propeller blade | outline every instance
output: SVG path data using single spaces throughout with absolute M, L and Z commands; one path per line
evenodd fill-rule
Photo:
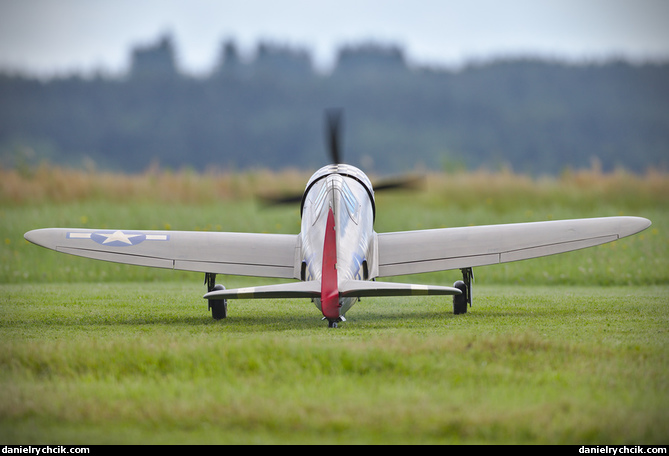
M 260 200 L 262 201 L 264 205 L 271 206 L 275 206 L 300 203 L 302 201 L 303 193 L 296 194 L 274 195 L 259 195 Z
M 419 190 L 424 188 L 425 184 L 425 176 L 407 176 L 403 177 L 391 178 L 378 181 L 372 185 L 375 192 L 391 190 Z
M 380 180 L 373 184 L 374 192 L 394 190 L 420 190 L 424 188 L 425 180 L 425 176 L 405 176 Z M 266 206 L 275 206 L 291 204 L 297 204 L 301 202 L 303 197 L 303 193 L 297 193 L 293 194 L 269 195 L 268 194 L 258 196 Z
M 342 109 L 329 109 L 325 111 L 326 132 L 326 144 L 331 160 L 333 164 L 342 164 L 341 149 L 341 133 L 343 113 Z M 396 177 L 377 181 L 373 186 L 374 192 L 392 190 L 417 190 L 422 189 L 425 185 L 425 180 L 424 176 L 409 175 L 411 176 Z M 285 193 L 274 195 L 265 194 L 258 195 L 261 201 L 267 206 L 274 206 L 300 203 L 303 197 L 303 193 L 296 193 L 292 194 Z
M 331 109 L 326 111 L 326 139 L 328 150 L 332 163 L 337 164 L 342 163 L 341 154 L 340 134 L 342 117 L 342 111 L 339 109 Z

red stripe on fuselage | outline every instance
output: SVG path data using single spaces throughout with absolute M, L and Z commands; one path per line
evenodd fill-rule
M 322 263 L 321 292 L 321 309 L 324 316 L 331 320 L 338 319 L 340 316 L 339 312 L 340 310 L 338 285 L 337 264 L 337 252 L 336 243 L 335 220 L 333 211 L 330 207 L 326 227 Z

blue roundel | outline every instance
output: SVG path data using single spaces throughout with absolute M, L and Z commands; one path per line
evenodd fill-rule
M 122 231 L 116 230 L 118 231 L 98 231 L 91 234 L 91 239 L 100 244 L 103 245 L 115 247 L 125 247 L 137 245 L 146 239 L 146 235 L 140 232 Z

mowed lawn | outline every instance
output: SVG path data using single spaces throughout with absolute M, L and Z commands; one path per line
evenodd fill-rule
M 648 189 L 649 179 L 639 179 L 625 191 L 579 181 L 546 182 L 489 178 L 490 192 L 473 196 L 436 185 L 423 194 L 378 196 L 377 231 L 624 214 L 648 217 L 654 225 L 640 235 L 596 248 L 541 259 L 475 269 L 474 307 L 465 315 L 453 316 L 450 298 L 368 298 L 357 304 L 337 330 L 328 329 L 309 300 L 233 301 L 229 307 L 229 319 L 215 322 L 207 311 L 201 275 L 116 265 L 67 256 L 27 244 L 21 237 L 26 230 L 49 226 L 290 232 L 299 230 L 299 212 L 290 208 L 263 208 L 248 195 L 213 202 L 182 181 L 176 181 L 190 193 L 173 201 L 127 196 L 115 200 L 112 189 L 62 197 L 12 198 L 3 190 L 0 286 L 0 442 L 30 444 L 171 443 L 476 443 L 667 444 L 669 433 L 669 211 L 663 195 L 667 179 Z M 396 279 L 449 285 L 459 277 L 455 271 Z M 229 287 L 271 283 L 265 279 L 218 277 Z M 165 176 L 147 176 L 159 184 Z
M 4 443 L 186 443 L 645 443 L 666 444 L 669 426 L 668 286 L 612 287 L 478 286 L 474 309 L 464 316 L 452 316 L 450 303 L 442 299 L 366 299 L 351 310 L 348 323 L 329 331 L 311 303 L 297 300 L 239 301 L 231 305 L 229 320 L 216 322 L 207 314 L 199 286 L 170 283 L 2 285 L 0 438 Z

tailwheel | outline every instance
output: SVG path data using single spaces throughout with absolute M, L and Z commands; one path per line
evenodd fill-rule
M 328 327 L 331 328 L 337 328 L 338 326 L 338 322 L 345 322 L 346 320 L 347 319 L 343 316 L 338 317 L 340 318 L 334 319 L 328 319 Z M 325 320 L 326 318 L 327 317 L 323 317 L 322 320 Z
M 456 315 L 461 314 L 465 314 L 467 311 L 467 298 L 468 294 L 467 285 L 462 281 L 456 281 L 453 288 L 458 288 L 462 293 L 459 295 L 453 295 L 453 313 Z

